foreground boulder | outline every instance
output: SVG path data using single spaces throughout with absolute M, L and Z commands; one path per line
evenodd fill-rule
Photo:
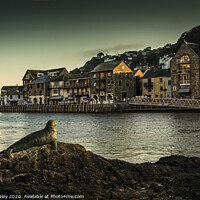
M 14 194 L 22 198 L 36 199 L 48 195 L 53 199 L 59 199 L 59 195 L 63 199 L 65 195 L 84 195 L 84 199 L 98 200 L 102 199 L 138 199 L 146 199 L 165 200 L 170 199 L 185 200 L 200 199 L 200 158 L 190 158 L 179 156 L 173 156 L 162 158 L 156 163 L 133 164 L 119 160 L 109 160 L 88 151 L 80 145 L 62 143 L 58 143 L 58 147 L 57 151 L 51 149 L 50 145 L 46 145 L 41 147 L 35 147 L 18 153 L 12 154 L 10 158 L 5 158 L 2 151 L 0 155 L 0 195 L 7 195 Z M 29 196 L 31 195 L 42 195 L 40 196 Z

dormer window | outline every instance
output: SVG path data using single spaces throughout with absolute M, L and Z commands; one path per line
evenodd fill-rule
M 40 77 L 44 75 L 43 73 L 37 73 L 37 77 Z

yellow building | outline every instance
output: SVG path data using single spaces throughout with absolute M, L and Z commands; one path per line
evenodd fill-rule
M 168 70 L 150 70 L 146 72 L 142 79 L 142 95 L 145 96 L 155 98 L 167 98 L 171 97 L 171 84 L 170 71 Z

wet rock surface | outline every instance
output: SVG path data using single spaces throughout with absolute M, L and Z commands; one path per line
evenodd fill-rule
M 26 195 L 84 195 L 84 199 L 89 199 L 93 200 L 98 199 L 123 199 L 142 200 L 146 199 L 165 200 L 192 200 L 200 199 L 200 158 L 194 157 L 190 158 L 176 155 L 162 158 L 157 163 L 152 163 L 134 164 L 119 160 L 109 160 L 88 151 L 80 145 L 62 143 L 58 142 L 58 147 L 57 151 L 51 149 L 51 145 L 47 145 L 40 147 L 35 147 L 18 153 L 12 154 L 10 158 L 5 158 L 2 151 L 0 155 L 0 195 L 7 195 L 14 194 L 23 196 Z

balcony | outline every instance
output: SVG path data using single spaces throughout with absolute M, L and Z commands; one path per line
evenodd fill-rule
M 52 89 L 60 88 L 64 88 L 64 85 L 50 85 L 49 88 Z
M 190 80 L 180 80 L 180 85 L 190 85 Z
M 190 60 L 186 58 L 187 59 L 178 59 L 176 60 L 176 64 L 190 64 Z
M 186 74 L 190 73 L 190 68 L 179 68 L 177 71 L 178 74 Z

